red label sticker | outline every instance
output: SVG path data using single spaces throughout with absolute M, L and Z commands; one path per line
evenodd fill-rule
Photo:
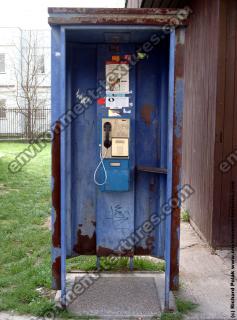
M 105 103 L 105 98 L 99 98 L 98 97 L 97 102 L 99 105 L 104 105 Z

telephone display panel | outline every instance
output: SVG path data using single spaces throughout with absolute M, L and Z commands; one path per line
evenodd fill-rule
M 129 159 L 129 149 L 130 127 L 130 119 L 124 118 L 117 119 L 115 118 L 102 118 L 102 154 L 105 159 L 113 158 L 116 157 Z

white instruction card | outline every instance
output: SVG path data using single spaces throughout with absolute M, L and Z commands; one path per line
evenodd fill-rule
M 106 92 L 109 93 L 129 93 L 129 64 L 124 62 L 122 64 L 121 62 L 107 61 L 106 64 Z
M 129 97 L 124 96 L 126 97 L 109 96 L 111 97 L 106 97 L 106 107 L 110 109 L 117 109 L 128 108 L 129 106 Z

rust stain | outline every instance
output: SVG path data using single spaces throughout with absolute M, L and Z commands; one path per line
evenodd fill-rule
M 154 192 L 156 192 L 156 183 L 154 178 L 151 178 L 150 180 L 149 187 L 149 191 L 153 193 Z
M 81 24 L 102 24 L 109 25 L 113 24 L 126 25 L 151 25 L 170 26 L 187 25 L 189 21 L 185 20 L 180 20 L 175 16 L 146 16 L 148 15 L 141 16 L 137 15 L 131 16 L 125 16 L 127 15 L 122 16 L 112 15 L 108 16 L 98 15 L 92 15 L 87 17 L 78 15 L 78 16 L 68 16 L 63 17 L 61 16 L 49 17 L 47 22 L 51 25 L 59 25 L 57 24 L 63 25 L 68 24 L 66 25 Z
M 138 255 L 151 255 L 154 244 L 154 236 L 149 236 L 146 240 L 146 246 L 145 248 L 141 246 L 136 246 L 135 249 L 135 254 Z
M 53 247 L 61 248 L 61 227 L 60 206 L 60 192 L 61 188 L 60 183 L 60 130 L 61 128 L 59 120 L 54 127 L 52 145 L 52 174 L 54 185 L 53 183 L 52 198 L 52 205 L 55 211 L 55 219 L 52 237 L 52 241 Z
M 141 116 L 143 120 L 146 124 L 148 126 L 150 126 L 151 125 L 152 113 L 154 111 L 154 107 L 150 105 L 146 104 L 142 106 L 141 111 Z
M 120 14 L 135 15 L 133 14 L 142 15 L 146 14 L 148 15 L 152 14 L 159 15 L 174 15 L 174 16 L 178 15 L 182 13 L 185 18 L 185 14 L 187 15 L 191 13 L 191 9 L 189 8 L 182 9 L 166 8 L 90 8 L 56 7 L 49 7 L 48 9 L 48 13 L 51 14 L 97 14 L 95 15 L 102 14 L 109 14 L 107 15 L 114 14 Z
M 175 73 L 176 77 L 184 78 L 184 63 L 183 59 L 185 51 L 184 45 L 182 44 L 177 44 L 176 47 L 176 52 L 175 61 L 176 59 L 175 68 Z
M 120 257 L 125 256 L 130 257 L 134 255 L 134 254 L 133 250 L 128 250 L 118 251 L 112 250 L 112 249 L 100 246 L 97 249 L 97 253 L 96 251 L 97 256 L 101 257 L 102 256 L 122 256 Z
M 80 229 L 79 227 L 77 234 L 77 244 L 75 244 L 73 249 L 74 251 L 75 252 L 79 254 L 83 254 L 87 255 L 96 254 L 96 233 L 94 232 L 92 237 L 90 237 L 87 235 L 82 235 L 81 227 Z
M 59 255 L 55 260 L 52 265 L 52 275 L 55 282 L 56 288 L 54 289 L 60 290 L 61 288 L 61 258 Z
M 100 246 L 97 249 L 97 256 L 117 256 L 119 255 L 118 252 L 115 251 L 109 248 L 104 247 Z
M 179 254 L 180 242 L 179 238 L 180 222 L 180 213 L 181 209 L 177 206 L 172 209 L 171 235 L 171 254 L 170 277 L 170 290 L 177 290 L 179 287 Z M 174 112 L 174 116 L 173 145 L 173 154 L 172 191 L 172 198 L 177 199 L 179 198 L 178 191 L 180 183 L 180 176 L 182 161 L 182 152 L 181 154 L 182 146 L 182 128 L 178 128 L 181 133 L 178 137 L 175 133 L 178 126 L 180 126 L 179 122 L 177 118 L 176 112 Z M 176 84 L 178 79 L 182 79 L 184 74 L 184 44 L 177 41 L 175 56 L 175 62 L 176 60 L 175 69 L 175 90 L 174 94 L 175 100 L 175 104 L 174 108 L 177 108 L 177 104 L 176 97 L 177 96 L 176 89 Z M 176 38 L 179 38 L 181 30 L 176 32 Z
M 47 8 L 50 15 L 48 20 L 49 24 L 53 25 L 62 24 L 109 24 L 109 25 L 114 24 L 123 25 L 121 24 L 130 25 L 149 25 L 172 26 L 177 26 L 181 25 L 185 26 L 188 24 L 189 16 L 191 12 L 190 8 L 181 9 L 163 8 L 118 8 L 114 9 L 102 8 Z
M 136 247 L 135 250 L 135 255 L 150 255 L 151 253 L 151 252 L 148 248 L 144 248 L 140 246 L 138 247 Z
M 178 290 L 178 284 L 177 277 L 179 273 L 179 262 L 178 262 L 180 242 L 178 236 L 178 229 L 180 226 L 180 213 L 181 209 L 177 205 L 172 209 L 172 213 L 171 236 L 171 270 L 170 277 L 171 275 L 170 290 Z M 178 194 L 181 165 L 181 154 L 179 151 L 181 147 L 182 143 L 182 139 L 177 137 L 174 134 L 173 143 L 173 175 L 172 198 L 177 200 L 177 204 L 179 199 Z M 174 119 L 175 124 L 177 119 Z

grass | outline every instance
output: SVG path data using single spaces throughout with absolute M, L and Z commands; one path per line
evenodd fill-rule
M 88 271 L 92 271 L 96 270 L 96 256 L 82 256 L 78 257 L 67 260 L 67 271 L 79 270 Z M 138 257 L 134 257 L 134 271 L 152 271 L 165 272 L 165 265 L 164 261 L 153 261 L 147 258 Z M 125 257 L 121 257 L 111 262 L 111 259 L 107 258 L 101 258 L 100 263 L 101 271 L 105 270 L 108 271 L 121 271 L 121 272 L 129 270 L 129 258 Z
M 81 320 L 92 320 L 101 319 L 98 317 L 93 315 L 93 316 L 82 315 L 80 316 L 76 316 L 65 310 L 66 311 L 63 311 L 59 310 L 60 314 L 59 313 L 59 317 L 64 319 Z
M 52 295 L 51 286 L 51 262 L 50 253 L 51 239 L 50 232 L 45 224 L 50 215 L 50 147 L 49 145 L 23 168 L 19 173 L 13 174 L 8 171 L 8 165 L 18 153 L 24 150 L 28 145 L 24 143 L 2 143 L 0 145 L 0 256 L 0 311 L 7 310 L 12 310 L 21 314 L 30 314 L 38 316 L 42 316 L 46 311 L 50 311 L 54 306 L 51 300 Z M 67 264 L 69 269 L 79 269 L 89 271 L 95 269 L 95 257 L 83 257 L 69 259 Z M 146 259 L 140 259 L 136 258 L 134 262 L 135 270 L 145 270 L 164 271 L 164 263 L 160 262 L 157 264 Z M 102 268 L 113 270 L 125 270 L 128 266 L 128 260 L 123 258 L 116 264 L 111 266 L 108 260 L 102 259 Z M 90 319 L 90 317 L 78 317 L 72 316 L 65 311 L 58 311 L 59 316 L 68 319 Z
M 49 145 L 34 159 L 17 174 L 10 173 L 7 168 L 8 164 L 18 153 L 24 149 L 27 145 L 22 143 L 0 143 L 0 253 L 0 310 L 13 310 L 19 313 L 30 313 L 36 315 L 40 315 L 52 307 L 52 303 L 47 295 L 50 295 L 51 275 L 50 264 L 50 233 L 48 229 L 43 226 L 50 213 L 50 149 Z M 44 287 L 44 296 L 35 289 Z
M 188 300 L 184 300 L 179 298 L 176 298 L 176 300 L 177 312 L 169 312 L 171 313 L 166 312 L 162 314 L 160 320 L 182 320 L 183 318 L 183 316 L 196 309 L 198 305 Z
M 185 222 L 190 222 L 190 215 L 188 210 L 184 210 L 183 212 L 182 210 L 181 217 L 182 221 Z

